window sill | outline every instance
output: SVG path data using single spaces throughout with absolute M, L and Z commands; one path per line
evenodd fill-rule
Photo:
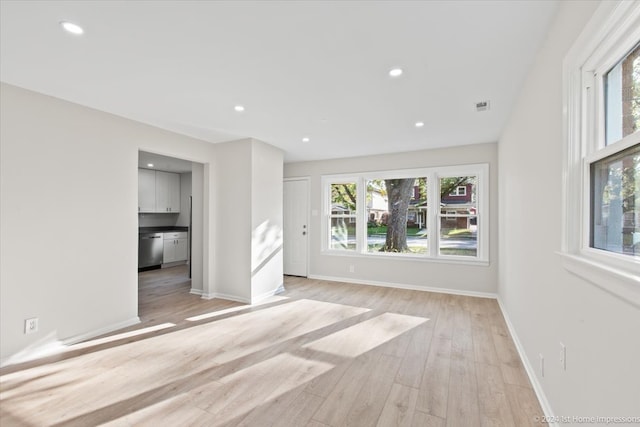
M 562 258 L 562 262 L 565 269 L 594 285 L 627 302 L 635 306 L 640 308 L 640 276 L 621 269 L 612 267 L 583 255 L 574 254 L 563 252 L 557 252 Z
M 323 255 L 348 257 L 379 260 L 383 259 L 395 261 L 412 261 L 449 264 L 481 266 L 489 266 L 490 262 L 486 260 L 477 259 L 469 257 L 462 257 L 458 258 L 448 257 L 440 257 L 436 258 L 432 257 L 404 254 L 366 253 L 368 254 L 350 251 L 325 250 L 320 253 Z

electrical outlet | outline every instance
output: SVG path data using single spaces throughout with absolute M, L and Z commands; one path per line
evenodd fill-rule
M 349 265 L 349 271 L 350 273 L 354 273 L 355 271 L 355 266 L 353 265 Z
M 31 318 L 25 320 L 25 329 L 24 334 L 29 334 L 34 333 L 38 331 L 38 318 Z
M 566 347 L 561 341 L 560 343 L 560 363 L 562 370 L 566 371 Z
M 540 353 L 539 356 L 539 365 L 541 376 L 542 377 L 546 376 L 545 375 L 544 366 L 544 358 L 543 354 Z

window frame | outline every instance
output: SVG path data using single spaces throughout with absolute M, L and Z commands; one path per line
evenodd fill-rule
M 640 307 L 640 259 L 591 247 L 591 164 L 631 147 L 640 141 L 640 132 L 636 132 L 606 146 L 604 76 L 640 41 L 640 3 L 617 1 L 602 3 L 574 45 L 565 56 L 563 67 L 564 146 L 562 236 L 560 255 L 567 270 L 619 297 Z
M 356 247 L 354 250 L 346 249 L 331 249 L 331 220 L 334 218 L 341 218 L 348 219 L 349 223 L 354 223 L 353 219 L 357 220 L 361 204 L 361 201 L 357 195 L 356 200 L 356 208 L 355 212 L 349 209 L 347 214 L 334 214 L 331 199 L 331 188 L 333 184 L 341 184 L 356 183 L 356 194 L 358 194 L 359 184 L 358 179 L 352 176 L 339 175 L 332 181 L 326 185 L 323 184 L 323 200 L 329 201 L 325 205 L 323 211 L 323 227 L 321 227 L 324 238 L 322 240 L 329 250 L 342 253 L 351 253 L 358 250 L 358 228 L 356 225 Z
M 457 186 L 455 190 L 455 192 L 450 193 L 449 196 L 457 197 L 460 196 L 467 196 L 467 194 L 466 190 L 467 190 L 466 186 Z M 460 192 L 460 190 L 461 189 L 464 191 Z
M 479 265 L 489 265 L 489 222 L 489 163 L 463 165 L 362 172 L 347 174 L 324 175 L 321 177 L 322 197 L 321 251 L 322 255 L 364 257 L 446 262 Z M 434 231 L 428 233 L 428 248 L 425 254 L 378 252 L 368 252 L 367 241 L 367 225 L 368 219 L 366 206 L 366 184 L 368 180 L 414 178 L 420 178 L 427 177 L 427 200 L 433 200 L 432 194 L 438 195 L 437 203 L 427 203 L 427 229 Z M 441 206 L 440 191 L 440 178 L 456 177 L 454 176 L 476 176 L 476 213 L 470 216 L 477 217 L 477 249 L 476 256 L 453 255 L 440 255 L 439 250 Z M 356 250 L 340 250 L 332 249 L 330 243 L 331 235 L 330 220 L 331 198 L 331 187 L 333 183 L 355 182 L 357 191 L 356 222 Z

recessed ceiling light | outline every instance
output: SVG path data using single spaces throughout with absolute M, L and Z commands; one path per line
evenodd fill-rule
M 302 142 L 309 142 L 310 140 L 311 139 L 307 137 L 303 137 L 302 140 Z
M 420 128 L 424 126 L 424 122 L 420 121 L 419 121 L 415 123 L 415 127 Z
M 148 162 L 147 167 L 154 167 L 154 164 L 153 163 L 149 163 Z
M 76 35 L 80 35 L 84 33 L 84 32 L 83 28 L 76 24 L 69 22 L 65 21 L 61 21 L 60 24 L 64 30 L 72 34 Z
M 394 77 L 398 77 L 402 75 L 403 74 L 403 70 L 400 68 L 394 68 L 389 71 L 389 76 Z
M 244 106 L 240 105 L 236 105 L 234 108 L 235 111 L 238 112 L 243 112 L 245 110 Z

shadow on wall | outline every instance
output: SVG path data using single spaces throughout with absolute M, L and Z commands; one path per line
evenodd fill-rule
M 282 251 L 283 245 L 283 235 L 282 228 L 271 221 L 267 220 L 262 223 L 252 231 L 252 252 L 251 272 L 252 278 L 258 273 L 278 254 Z

